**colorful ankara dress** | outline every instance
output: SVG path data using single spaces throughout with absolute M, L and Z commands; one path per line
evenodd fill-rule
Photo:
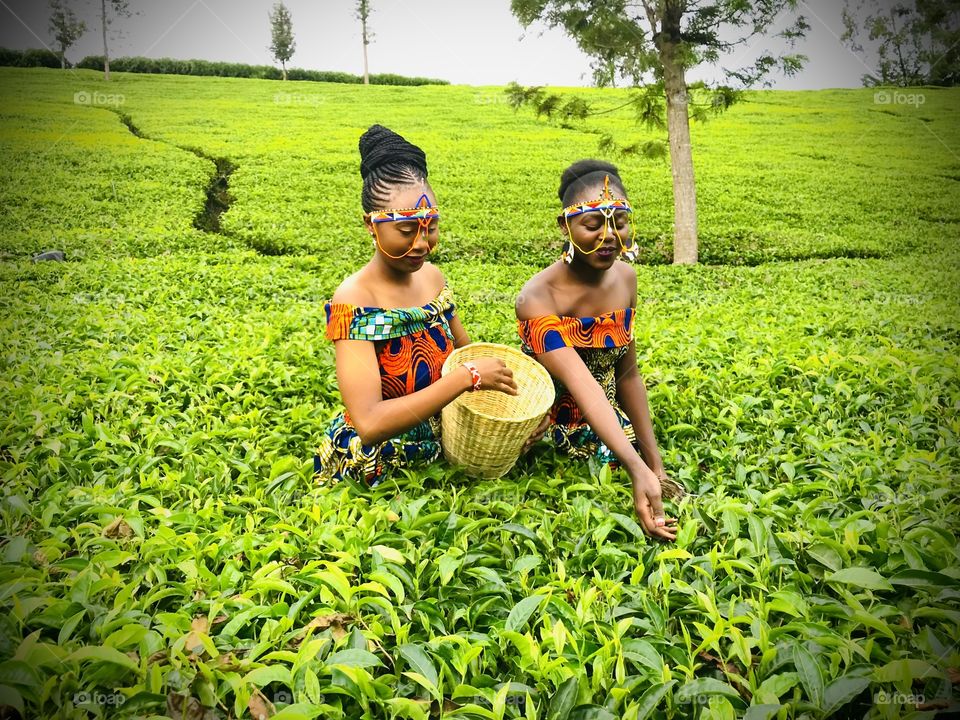
M 357 306 L 341 303 L 327 303 L 325 307 L 327 320 L 326 337 L 333 341 L 344 339 L 374 341 L 380 373 L 382 398 L 386 400 L 410 394 L 425 388 L 440 378 L 442 364 L 455 347 L 449 323 L 455 311 L 451 290 L 445 285 L 436 298 L 425 306 L 390 309 Z M 435 416 L 394 438 L 371 445 L 364 445 L 352 424 L 348 413 L 344 412 L 333 420 L 322 438 L 314 459 L 316 478 L 321 481 L 336 482 L 348 476 L 374 484 L 380 480 L 386 468 L 402 466 L 415 461 L 431 462 L 441 453 L 439 416 Z
M 632 425 L 616 400 L 616 364 L 627 352 L 633 337 L 634 310 L 629 307 L 594 317 L 573 317 L 552 315 L 517 321 L 523 352 L 529 355 L 545 353 L 565 347 L 573 347 L 604 391 L 631 443 L 635 443 L 635 434 Z M 557 397 L 550 414 L 550 434 L 557 448 L 574 457 L 585 459 L 592 457 L 616 467 L 618 463 L 615 457 L 589 426 L 571 394 L 558 380 L 554 379 Z

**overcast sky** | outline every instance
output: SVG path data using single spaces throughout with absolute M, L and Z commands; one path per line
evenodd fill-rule
M 524 30 L 510 12 L 510 0 L 372 0 L 373 14 L 369 22 L 375 35 L 369 49 L 370 71 L 443 78 L 457 84 L 502 85 L 514 80 L 525 85 L 590 85 L 589 61 L 563 32 L 542 27 Z M 272 0 L 129 0 L 135 16 L 119 19 L 112 27 L 111 56 L 140 55 L 151 57 L 197 58 L 258 64 L 273 64 L 267 49 L 271 33 L 267 16 Z M 362 73 L 362 52 L 359 24 L 354 15 L 356 0 L 285 0 L 292 15 L 297 49 L 290 66 Z M 795 78 L 777 78 L 774 87 L 785 89 L 812 89 L 832 87 L 859 87 L 861 76 L 870 70 L 864 59 L 843 47 L 837 38 L 842 32 L 840 0 L 808 0 L 799 4 L 812 29 L 798 50 L 810 57 L 807 67 Z M 49 7 L 44 0 L 0 0 L 0 46 L 19 49 L 53 44 L 48 28 Z M 87 33 L 67 55 L 74 60 L 88 54 L 102 54 L 98 0 L 65 0 L 87 23 Z M 749 63 L 758 50 L 771 47 L 771 41 L 762 39 L 736 59 L 738 67 Z M 712 79 L 701 72 L 690 79 Z

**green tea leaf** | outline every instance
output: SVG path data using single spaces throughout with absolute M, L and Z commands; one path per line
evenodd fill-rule
M 370 551 L 373 552 L 378 553 L 383 559 L 398 565 L 403 565 L 406 563 L 406 559 L 401 552 L 391 547 L 383 545 L 375 545 L 370 547 Z
M 731 686 L 727 683 L 714 678 L 702 677 L 682 684 L 676 694 L 676 698 L 678 702 L 683 703 L 688 702 L 698 696 L 715 695 L 719 695 L 736 698 L 740 697 L 738 692 Z
M 617 720 L 616 716 L 602 706 L 590 704 L 588 705 L 581 705 L 577 706 L 571 710 L 568 716 L 568 720 Z M 604 468 L 608 467 L 605 464 Z
M 799 680 L 798 673 L 786 672 L 767 677 L 757 689 L 756 695 L 761 697 L 768 694 L 772 697 L 778 699 L 795 687 Z
M 824 710 L 827 716 L 831 716 L 870 686 L 870 679 L 865 677 L 859 677 L 844 676 L 832 681 L 824 690 Z
M 874 671 L 874 680 L 879 683 L 895 682 L 910 685 L 916 680 L 940 675 L 935 667 L 926 661 L 918 659 L 904 659 L 892 660 Z
M 873 569 L 864 567 L 854 567 L 843 569 L 829 574 L 825 578 L 826 581 L 847 584 L 872 590 L 893 590 L 891 583 Z
M 421 646 L 413 644 L 405 644 L 398 647 L 398 652 L 409 664 L 412 670 L 418 673 L 425 678 L 432 686 L 435 691 L 439 684 L 438 674 L 433 662 Z
M 534 595 L 518 601 L 510 612 L 506 620 L 505 629 L 511 631 L 520 631 L 527 622 L 529 618 L 537 609 L 546 598 L 548 596 L 542 595 Z
M 64 662 L 83 661 L 89 660 L 114 664 L 125 668 L 132 671 L 138 671 L 138 664 L 125 654 L 111 647 L 105 646 L 86 646 L 74 651 L 64 659 Z
M 744 720 L 770 720 L 777 716 L 782 706 L 778 704 L 759 704 L 748 707 L 744 715 Z
M 249 672 L 244 676 L 243 681 L 250 684 L 258 687 L 262 687 L 272 682 L 278 682 L 289 686 L 291 683 L 291 676 L 289 667 L 279 665 L 270 665 L 257 668 Z
M 557 689 L 557 690 L 551 698 L 547 710 L 546 720 L 568 720 L 571 711 L 576 704 L 579 692 L 578 680 L 575 676 L 567 678 Z
M 805 646 L 798 644 L 793 647 L 794 662 L 800 681 L 812 703 L 818 706 L 822 705 L 824 689 L 823 675 L 819 664 Z
M 530 540 L 539 545 L 541 541 L 539 537 L 530 529 L 522 525 L 514 523 L 505 523 L 500 526 L 500 529 L 511 533 L 519 535 Z
M 843 566 L 843 560 L 837 551 L 830 547 L 821 543 L 810 546 L 807 550 L 808 554 L 823 565 L 833 571 L 839 571 Z
M 635 720 L 647 720 L 659 707 L 662 699 L 671 689 L 676 683 L 675 679 L 668 682 L 651 686 L 641 697 L 636 712 Z
M 637 523 L 631 518 L 619 513 L 612 512 L 608 515 L 619 524 L 626 531 L 635 538 L 642 541 L 646 542 L 646 537 L 643 531 Z
M 905 569 L 889 577 L 889 582 L 893 585 L 898 585 L 910 587 L 938 588 L 953 587 L 960 587 L 960 583 L 957 579 L 942 573 L 932 571 L 913 569 Z
M 431 694 L 435 699 L 440 700 L 441 696 L 436 684 L 418 672 L 410 671 L 404 671 L 402 675 L 409 678 L 431 693 Z
M 354 648 L 348 648 L 339 651 L 326 658 L 324 662 L 327 665 L 340 665 L 363 668 L 379 666 L 383 664 L 377 656 L 366 650 Z

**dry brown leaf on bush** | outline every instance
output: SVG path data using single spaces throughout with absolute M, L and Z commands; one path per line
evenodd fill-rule
M 133 530 L 125 521 L 122 516 L 118 516 L 108 525 L 103 530 L 103 536 L 109 538 L 129 538 L 133 536 Z
M 209 627 L 209 622 L 207 616 L 195 616 L 191 624 L 191 631 L 188 635 L 185 645 L 185 649 L 193 655 L 198 656 L 203 654 L 205 650 L 203 645 L 197 633 L 207 634 Z
M 274 715 L 276 712 L 275 706 L 259 690 L 255 690 L 248 702 L 248 709 L 253 720 L 266 720 Z
M 225 672 L 238 671 L 243 667 L 240 661 L 232 650 L 222 654 L 218 657 L 212 659 L 208 662 L 208 666 L 216 669 L 221 672 Z
M 924 702 L 916 704 L 916 709 L 920 711 L 946 709 L 950 707 L 950 702 L 946 700 L 934 700 L 929 702 Z
M 337 641 L 348 634 L 345 628 L 356 621 L 352 616 L 344 613 L 334 613 L 313 618 L 289 644 L 293 647 L 297 647 L 311 630 L 318 632 L 329 629 L 334 640 Z

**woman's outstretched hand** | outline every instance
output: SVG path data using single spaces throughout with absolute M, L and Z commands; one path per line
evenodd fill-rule
M 676 520 L 665 516 L 662 500 L 661 482 L 657 475 L 644 464 L 636 473 L 631 473 L 633 489 L 635 511 L 645 531 L 653 538 L 669 541 L 675 541 L 677 532 Z

